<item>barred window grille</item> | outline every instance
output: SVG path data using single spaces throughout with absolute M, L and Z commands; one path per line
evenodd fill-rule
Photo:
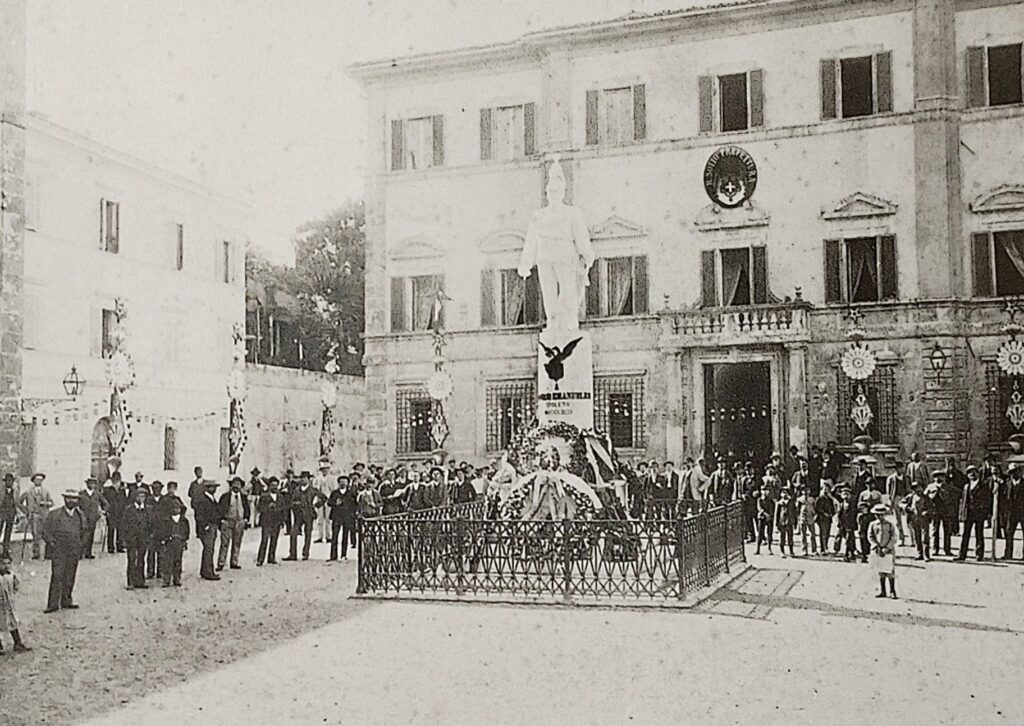
M 881 444 L 898 444 L 898 435 L 896 409 L 895 374 L 895 365 L 878 365 L 869 378 L 859 381 L 848 378 L 841 370 L 837 370 L 838 438 L 840 443 L 850 445 L 856 436 L 867 435 L 875 442 Z M 851 412 L 856 403 L 856 397 L 862 388 L 873 416 L 866 429 L 862 430 L 851 418 Z
M 523 426 L 529 425 L 536 415 L 536 386 L 533 380 L 494 383 L 487 386 L 486 401 L 486 439 L 488 452 L 496 452 L 506 449 L 517 431 Z
M 1002 372 L 995 361 L 988 361 L 986 365 L 986 392 L 988 420 L 988 443 L 993 444 L 1005 442 L 1013 435 L 1022 432 L 1013 426 L 1006 414 L 1007 410 L 1011 404 L 1011 398 L 1013 391 L 1014 378 Z M 1024 394 L 1024 380 L 1020 384 L 1021 393 Z
M 396 410 L 396 450 L 398 454 L 421 453 L 428 453 L 432 451 L 431 427 L 433 422 L 433 413 L 434 403 L 425 390 L 421 388 L 404 388 L 397 391 Z
M 645 411 L 644 402 L 644 376 L 613 376 L 611 377 L 595 377 L 594 386 L 594 416 L 596 429 L 609 434 L 615 448 L 644 448 L 646 444 Z

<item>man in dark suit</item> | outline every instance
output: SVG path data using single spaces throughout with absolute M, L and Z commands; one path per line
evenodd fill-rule
M 107 518 L 107 553 L 115 553 L 115 546 L 117 552 L 124 552 L 124 540 L 120 528 L 122 515 L 128 504 L 128 501 L 120 473 L 115 471 L 111 474 L 111 478 L 103 485 L 103 495 L 106 506 L 105 510 Z
M 73 592 L 79 560 L 81 556 L 84 528 L 84 520 L 78 508 L 78 491 L 69 490 L 64 493 L 64 506 L 49 512 L 44 522 L 42 535 L 46 545 L 46 558 L 51 561 L 51 574 L 49 586 L 47 607 L 44 612 L 51 613 L 61 609 L 77 609 L 78 605 L 73 602 Z
M 279 491 L 279 480 L 272 476 L 266 482 L 267 491 L 262 494 L 257 502 L 257 508 L 261 532 L 261 538 L 256 561 L 257 566 L 262 566 L 265 560 L 270 564 L 277 564 L 277 548 L 279 535 L 287 514 L 288 504 L 284 497 Z
M 201 540 L 203 546 L 200 572 L 201 579 L 214 581 L 221 579 L 214 570 L 213 553 L 221 518 L 219 505 L 215 497 L 215 492 L 218 485 L 215 481 L 209 480 L 204 482 L 204 492 L 193 500 L 193 506 L 197 537 Z
M 82 514 L 85 528 L 83 539 L 83 559 L 94 559 L 93 546 L 96 527 L 106 504 L 98 488 L 98 481 L 91 477 L 85 480 L 86 487 L 79 494 L 79 508 Z
M 160 562 L 163 587 L 181 586 L 182 560 L 182 552 L 186 550 L 190 534 L 189 521 L 183 516 L 184 506 L 178 502 L 173 501 L 163 506 L 154 527 L 154 537 L 161 549 Z
M 239 556 L 245 529 L 251 515 L 251 508 L 248 498 L 242 490 L 245 484 L 241 477 L 235 476 L 230 481 L 230 489 L 219 499 L 221 540 L 217 564 L 217 571 L 224 569 L 230 546 L 230 569 L 240 569 Z
M 124 511 L 122 525 L 127 552 L 127 589 L 143 589 L 147 587 L 145 580 L 145 556 L 151 527 L 149 510 L 145 507 L 147 496 L 147 487 L 140 487 L 135 490 L 134 502 Z
M 162 503 L 164 499 L 163 484 L 158 480 L 154 480 L 149 486 L 149 490 L 146 500 L 146 507 L 151 518 L 147 539 L 145 558 L 145 575 L 147 580 L 157 577 L 159 573 L 159 553 L 161 548 L 154 536 L 154 528 L 162 510 Z
M 194 468 L 195 479 L 190 482 L 187 493 L 190 503 L 205 493 L 205 481 L 203 477 L 203 468 L 198 466 Z
M 283 559 L 290 561 L 297 561 L 297 542 L 300 532 L 304 533 L 304 539 L 302 559 L 308 560 L 312 536 L 312 529 L 316 514 L 316 509 L 323 497 L 311 484 L 311 477 L 307 476 L 308 472 L 303 472 L 300 486 L 294 490 L 291 499 L 291 510 L 293 522 L 290 538 L 290 547 L 289 556 Z
M 969 466 L 966 471 L 968 482 L 961 495 L 959 505 L 959 520 L 963 525 L 963 529 L 959 554 L 956 559 L 960 561 L 966 560 L 972 528 L 975 534 L 977 559 L 981 562 L 984 558 L 984 523 L 992 516 L 993 500 L 992 491 L 987 481 L 983 481 L 977 468 L 973 466 Z
M 166 483 L 166 492 L 160 499 L 158 505 L 160 512 L 160 516 L 170 516 L 176 509 L 184 513 L 187 509 L 186 505 L 177 493 L 178 483 L 172 480 Z
M 349 477 L 342 476 L 338 478 L 339 487 L 330 493 L 327 503 L 331 525 L 331 545 L 328 561 L 336 561 L 338 556 L 339 535 L 341 538 L 341 558 L 346 560 L 350 536 L 355 527 L 356 521 L 357 497 L 355 489 L 349 485 Z
M 1024 526 L 1024 478 L 1020 464 L 1013 463 L 1009 467 L 1008 477 L 1003 484 L 1005 506 L 1000 513 L 1004 520 L 1004 533 L 1005 537 L 1003 559 L 1012 559 L 1014 550 L 1014 539 L 1018 526 Z
M 19 488 L 12 473 L 5 473 L 3 482 L 0 486 L 0 534 L 2 538 L 0 542 L 0 555 L 10 556 L 10 542 L 14 527 L 20 496 Z

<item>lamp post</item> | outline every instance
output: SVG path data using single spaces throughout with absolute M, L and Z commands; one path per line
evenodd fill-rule
M 929 355 L 929 363 L 933 371 L 941 378 L 941 374 L 945 369 L 947 362 L 947 357 L 938 342 L 935 342 L 934 346 Z
M 66 394 L 71 397 L 75 398 L 80 395 L 85 386 L 86 381 L 79 376 L 76 366 L 72 365 L 70 372 L 63 379 L 62 384 Z

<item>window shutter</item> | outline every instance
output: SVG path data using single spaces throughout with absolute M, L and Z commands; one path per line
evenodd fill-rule
M 702 76 L 698 78 L 699 104 L 699 132 L 704 133 L 713 131 L 713 78 L 710 76 Z
M 833 59 L 821 59 L 820 65 L 821 107 L 821 119 L 833 119 L 837 117 L 836 91 L 836 61 Z
M 434 115 L 432 119 L 433 153 L 433 166 L 444 166 L 444 140 L 443 115 Z
M 532 156 L 536 153 L 536 114 L 535 103 L 525 103 L 523 107 L 524 123 L 524 153 L 527 157 Z
M 539 282 L 539 273 L 535 267 L 530 276 L 525 282 L 524 319 L 527 324 L 540 322 L 541 316 L 541 294 Z
M 633 85 L 632 91 L 633 99 L 633 112 L 634 140 L 640 141 L 646 139 L 646 109 L 645 86 L 644 84 Z
M 975 297 L 991 297 L 994 293 L 992 281 L 992 267 L 990 237 L 988 233 L 972 233 L 973 265 L 974 293 Z
M 601 317 L 600 272 L 601 260 L 597 260 L 591 267 L 588 274 L 589 282 L 586 297 L 586 313 L 587 317 Z
M 755 304 L 765 304 L 768 302 L 767 297 L 767 273 L 766 250 L 766 246 L 756 246 L 752 248 L 752 279 L 753 295 L 752 302 Z
M 113 225 L 112 236 L 114 241 L 113 250 L 115 253 L 119 252 L 120 244 L 120 202 L 115 202 L 113 206 L 113 214 L 114 220 Z
M 649 304 L 649 290 L 647 256 L 638 256 L 633 258 L 634 276 L 634 284 L 633 288 L 634 298 L 633 304 L 634 314 L 648 313 Z
M 896 241 L 894 236 L 889 235 L 879 237 L 879 257 L 880 291 L 881 299 L 898 299 L 898 275 L 896 255 Z
M 395 277 L 391 279 L 391 324 L 392 332 L 399 332 L 407 330 L 407 324 L 405 310 L 405 278 Z
M 764 103 L 763 80 L 763 69 L 756 69 L 749 72 L 748 77 L 748 84 L 750 99 L 750 124 L 751 128 L 760 127 L 764 125 Z
M 874 55 L 876 91 L 876 102 L 877 112 L 882 113 L 893 111 L 892 99 L 891 56 L 891 52 L 888 51 Z
M 100 231 L 99 240 L 99 250 L 105 250 L 106 246 L 105 238 L 106 236 L 106 215 L 105 211 L 106 207 L 106 200 L 101 197 L 99 204 Z
M 967 107 L 981 107 L 986 105 L 985 58 L 985 49 L 981 47 L 968 47 L 966 61 L 967 75 Z
M 89 332 L 90 354 L 93 357 L 102 357 L 103 319 L 103 313 L 101 308 L 93 307 L 90 311 L 90 328 Z
M 492 146 L 492 108 L 480 108 L 480 160 L 488 160 L 493 157 Z
M 599 143 L 598 118 L 599 91 L 587 91 L 586 96 L 586 145 L 594 145 Z
M 719 305 L 716 272 L 716 259 L 717 253 L 713 250 L 705 250 L 701 252 L 701 273 L 702 307 L 716 307 Z
M 841 302 L 842 298 L 841 283 L 841 240 L 825 240 L 825 303 Z
M 495 315 L 495 283 L 494 285 L 495 271 L 492 269 L 484 269 L 481 271 L 480 286 L 481 291 L 480 312 L 480 317 L 481 327 L 491 327 L 496 324 Z
M 404 142 L 403 121 L 394 119 L 391 123 L 391 171 L 402 170 L 404 166 Z

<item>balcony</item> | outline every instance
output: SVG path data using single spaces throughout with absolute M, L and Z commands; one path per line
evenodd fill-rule
M 660 311 L 662 348 L 679 348 L 709 346 L 755 345 L 805 342 L 809 340 L 808 313 L 811 307 L 808 302 L 798 301 L 763 305 Z

